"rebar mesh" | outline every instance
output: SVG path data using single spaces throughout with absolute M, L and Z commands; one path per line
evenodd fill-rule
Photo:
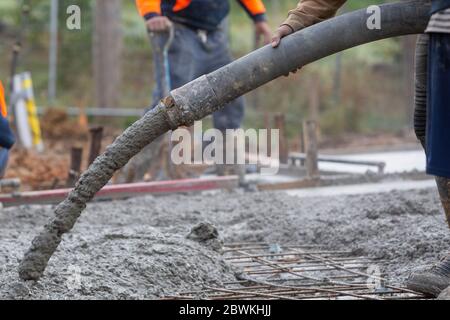
M 308 245 L 284 245 L 261 243 L 234 243 L 227 244 L 224 250 L 224 258 L 239 271 L 238 278 L 235 282 L 224 283 L 223 287 L 210 287 L 206 286 L 197 291 L 181 292 L 177 295 L 168 297 L 166 299 L 198 299 L 221 300 L 282 299 L 294 300 L 311 299 L 351 299 L 388 300 L 411 299 L 425 299 L 422 295 L 404 288 L 383 278 L 379 271 L 383 261 L 374 262 L 365 257 L 357 257 L 349 251 L 335 251 L 323 250 L 320 246 Z

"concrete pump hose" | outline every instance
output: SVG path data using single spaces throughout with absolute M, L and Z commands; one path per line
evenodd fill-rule
M 330 55 L 359 45 L 379 40 L 403 35 L 423 33 L 429 20 L 430 1 L 407 1 L 377 6 L 380 10 L 380 29 L 369 29 L 368 20 L 373 15 L 373 11 L 365 9 L 348 13 L 323 22 L 302 30 L 283 39 L 280 47 L 274 50 L 269 46 L 260 49 L 212 73 L 191 82 L 171 93 L 176 105 L 184 111 L 180 118 L 172 121 L 177 122 L 198 120 L 219 109 L 225 104 L 244 94 L 300 67 Z M 193 115 L 196 119 L 188 119 Z
M 337 52 L 359 45 L 386 38 L 410 34 L 422 33 L 426 27 L 430 9 L 428 1 L 409 1 L 391 4 L 380 5 L 380 29 L 372 29 L 367 26 L 367 21 L 374 13 L 365 9 L 352 12 L 329 20 L 302 30 L 285 38 L 277 49 L 266 46 L 214 72 L 171 92 L 170 96 L 162 100 L 159 105 L 130 127 L 96 160 L 80 178 L 75 187 L 66 199 L 55 208 L 55 216 L 34 239 L 31 246 L 25 255 L 19 267 L 19 276 L 25 280 L 36 280 L 41 277 L 49 261 L 62 239 L 63 234 L 70 231 L 86 205 L 94 196 L 111 178 L 115 171 L 121 168 L 146 145 L 169 130 L 173 130 L 182 125 L 191 125 L 195 120 L 199 120 L 223 107 L 226 103 L 264 84 L 297 68 Z

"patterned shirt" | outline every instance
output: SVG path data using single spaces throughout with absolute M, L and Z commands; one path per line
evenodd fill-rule
M 429 23 L 427 28 L 425 32 L 428 33 L 450 33 L 450 8 L 447 9 L 443 10 L 442 10 L 432 15 Z

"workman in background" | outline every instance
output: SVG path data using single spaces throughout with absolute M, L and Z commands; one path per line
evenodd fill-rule
M 0 179 L 2 179 L 4 175 L 6 168 L 9 155 L 9 150 L 11 149 L 15 142 L 14 136 L 9 124 L 7 117 L 7 107 L 5 99 L 5 93 L 3 85 L 0 80 Z
M 167 32 L 170 28 L 174 28 L 174 38 L 168 53 L 170 81 L 170 89 L 175 89 L 201 76 L 212 72 L 233 61 L 229 48 L 229 40 L 227 20 L 230 10 L 229 0 L 136 0 L 136 4 L 140 14 L 145 20 L 149 33 Z M 228 129 L 237 129 L 241 127 L 244 116 L 244 98 L 238 98 L 230 103 L 221 110 L 213 114 L 213 126 L 224 133 Z M 270 43 L 271 35 L 270 28 L 266 20 L 266 10 L 262 0 L 237 0 L 255 24 L 256 39 L 262 39 L 265 44 Z M 163 70 L 160 65 L 155 64 L 155 81 L 157 85 L 153 94 L 153 106 L 157 106 L 158 101 L 163 98 L 163 91 L 160 85 Z M 232 166 L 233 173 L 239 175 L 242 183 L 245 172 L 245 166 Z M 218 172 L 221 176 L 229 166 L 217 166 Z

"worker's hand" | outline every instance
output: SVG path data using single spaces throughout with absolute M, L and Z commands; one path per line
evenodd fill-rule
M 146 24 L 149 31 L 154 32 L 163 32 L 169 30 L 172 25 L 172 23 L 167 17 L 163 16 L 157 16 L 148 20 Z
M 262 38 L 265 45 L 269 44 L 271 40 L 271 30 L 269 25 L 266 21 L 263 21 L 255 23 L 255 33 L 256 38 L 258 41 Z
M 281 39 L 293 33 L 293 31 L 291 27 L 287 25 L 281 25 L 275 32 L 272 37 L 271 43 L 273 48 L 274 48 L 278 47 L 281 42 Z M 300 71 L 301 67 L 299 68 L 291 71 L 290 73 L 295 74 L 299 69 Z M 289 73 L 284 76 L 288 77 Z
M 292 28 L 287 25 L 281 25 L 275 32 L 272 37 L 271 42 L 273 48 L 274 48 L 278 47 L 281 41 L 281 39 L 292 33 L 294 33 L 293 32 Z

